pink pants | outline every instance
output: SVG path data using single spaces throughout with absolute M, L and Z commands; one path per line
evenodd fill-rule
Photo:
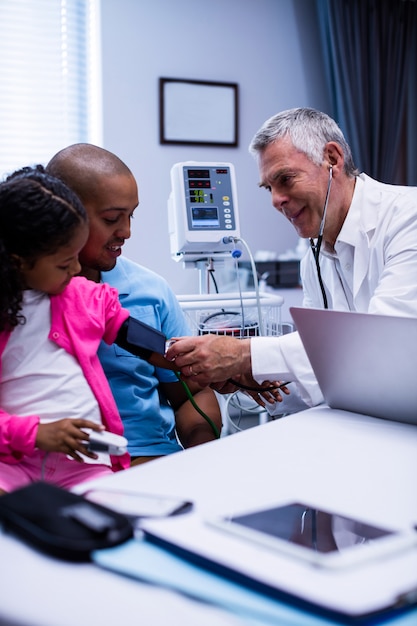
M 78 484 L 85 481 L 112 474 L 113 470 L 107 465 L 83 463 L 71 460 L 63 453 L 48 452 L 37 450 L 29 457 L 25 457 L 18 464 L 9 464 L 0 461 L 0 489 L 9 492 L 22 487 L 30 483 L 41 480 L 52 483 L 68 490 Z

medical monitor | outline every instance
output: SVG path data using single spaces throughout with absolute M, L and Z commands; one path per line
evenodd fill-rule
M 168 211 L 171 255 L 176 260 L 192 261 L 208 258 L 229 256 L 234 247 L 233 239 L 240 237 L 236 182 L 234 168 L 231 163 L 209 162 L 190 162 L 176 163 L 171 170 L 171 191 L 168 203 Z

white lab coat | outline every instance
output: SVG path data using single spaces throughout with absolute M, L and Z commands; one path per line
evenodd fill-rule
M 336 255 L 320 254 L 320 266 L 330 309 L 350 310 L 380 314 L 417 317 L 417 187 L 405 187 L 383 184 L 362 173 L 357 179 L 352 203 L 335 245 Z M 266 337 L 253 338 L 251 342 L 252 374 L 259 383 L 265 380 L 279 380 L 294 381 L 302 399 L 309 407 L 323 402 L 323 398 L 298 334 L 295 332 L 278 338 Z M 301 276 L 304 294 L 303 306 L 314 308 L 324 308 L 313 256 L 309 249 L 301 263 Z

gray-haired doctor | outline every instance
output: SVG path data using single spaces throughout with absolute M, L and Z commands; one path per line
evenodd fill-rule
M 303 305 L 307 307 L 336 309 L 392 315 L 417 317 L 417 188 L 383 184 L 358 171 L 353 162 L 350 148 L 336 122 L 324 113 L 309 108 L 298 108 L 279 113 L 265 122 L 253 138 L 249 149 L 257 159 L 260 175 L 260 186 L 270 193 L 273 206 L 292 224 L 300 237 L 309 239 L 311 248 L 301 261 L 301 276 L 304 294 Z M 201 384 L 212 384 L 218 391 L 231 392 L 233 388 L 229 380 L 238 377 L 240 382 L 272 380 L 294 381 L 301 398 L 309 407 L 321 403 L 323 398 L 298 333 L 294 332 L 280 337 L 259 337 L 241 340 L 229 337 L 207 336 L 182 338 L 172 344 L 166 355 L 168 359 L 174 359 L 184 377 L 192 377 Z

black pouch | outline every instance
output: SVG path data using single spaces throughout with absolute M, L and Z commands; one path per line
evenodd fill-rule
M 123 515 L 49 483 L 43 482 L 37 482 L 0 497 L 0 517 L 4 530 L 11 532 L 26 542 L 46 553 L 62 559 L 73 561 L 89 561 L 92 551 L 121 544 L 133 536 L 133 527 L 129 519 Z

